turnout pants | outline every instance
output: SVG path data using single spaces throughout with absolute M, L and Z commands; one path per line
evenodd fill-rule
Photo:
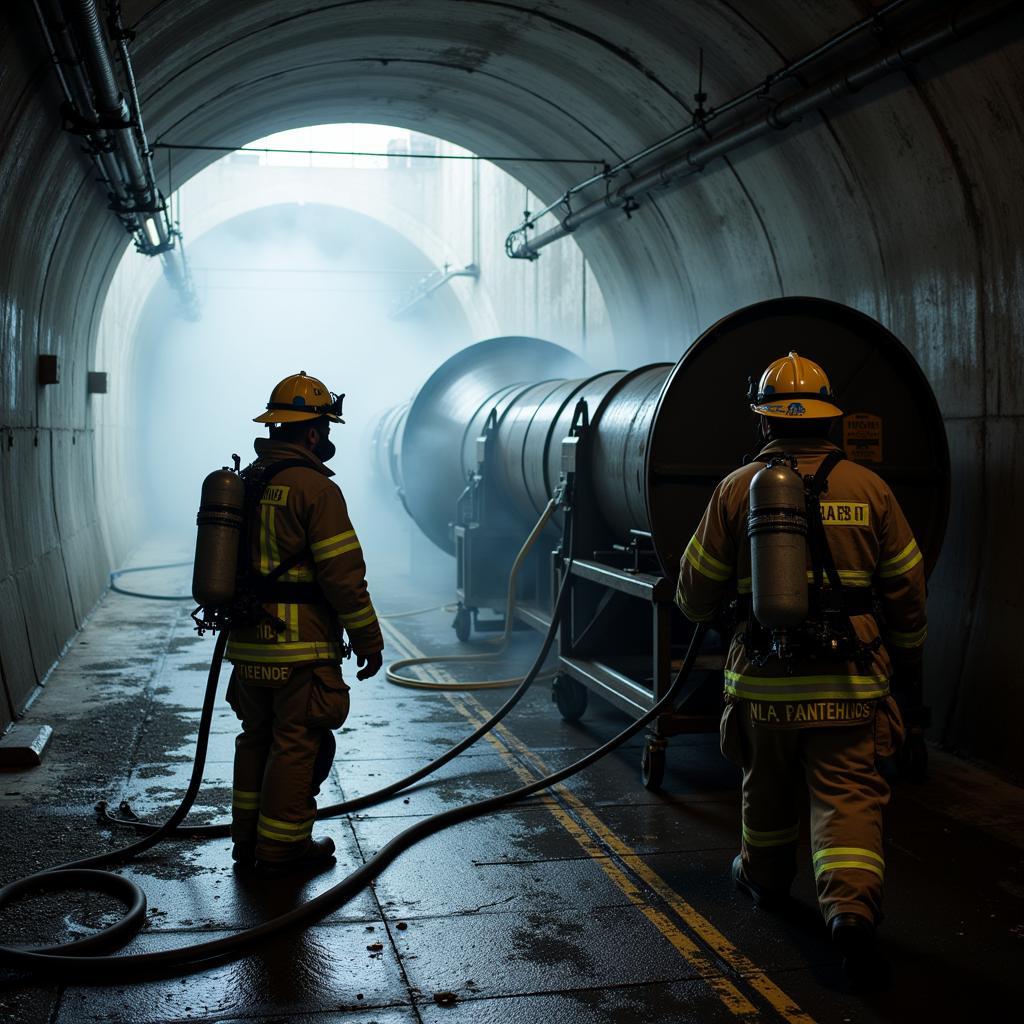
M 236 668 L 229 683 L 227 700 L 242 724 L 242 733 L 236 738 L 232 809 L 232 836 L 234 843 L 255 843 L 258 860 L 281 861 L 302 855 L 309 845 L 317 808 L 315 797 L 330 771 L 336 747 L 332 730 L 341 727 L 349 712 L 349 693 L 337 664 L 295 667 L 286 683 L 267 686 L 241 680 Z
M 890 697 L 877 703 L 871 720 L 851 726 L 774 729 L 752 720 L 749 701 L 738 699 L 726 706 L 721 725 L 722 754 L 742 767 L 742 860 L 744 874 L 751 882 L 770 890 L 787 891 L 796 873 L 796 850 L 804 788 L 809 796 L 812 861 L 819 905 L 826 922 L 839 913 L 854 913 L 880 923 L 884 872 L 882 813 L 889 800 L 889 786 L 876 768 L 876 759 L 891 756 L 902 738 L 902 724 L 894 701 Z

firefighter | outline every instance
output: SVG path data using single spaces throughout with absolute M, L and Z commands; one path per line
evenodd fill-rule
M 349 689 L 342 677 L 343 629 L 358 660 L 357 679 L 373 677 L 382 667 L 383 636 L 366 586 L 364 558 L 341 491 L 325 464 L 336 452 L 329 438 L 331 423 L 341 423 L 341 403 L 321 381 L 302 372 L 282 380 L 273 390 L 265 411 L 253 421 L 268 424 L 270 437 L 255 440 L 256 460 L 242 474 L 246 489 L 250 577 L 265 614 L 261 622 L 231 631 L 225 657 L 234 664 L 227 697 L 243 728 L 236 741 L 232 806 L 233 859 L 242 867 L 255 864 L 267 875 L 324 867 L 333 859 L 334 845 L 330 837 L 312 838 L 318 789 L 329 773 L 335 751 L 334 729 L 340 728 L 349 712 Z
M 682 557 L 676 602 L 691 622 L 712 622 L 735 594 L 737 614 L 726 661 L 725 706 L 720 725 L 721 752 L 742 768 L 742 849 L 731 865 L 735 886 L 765 910 L 783 907 L 795 873 L 802 787 L 809 793 L 812 862 L 819 906 L 854 987 L 884 986 L 889 970 L 875 948 L 875 929 L 880 922 L 884 873 L 882 815 L 890 790 L 876 763 L 894 755 L 905 735 L 900 710 L 889 689 L 892 676 L 910 683 L 909 706 L 920 709 L 920 668 L 926 634 L 925 579 L 921 552 L 893 492 L 874 472 L 850 460 L 829 439 L 830 428 L 842 414 L 823 368 L 793 352 L 770 365 L 749 395 L 765 445 L 755 460 L 731 473 L 715 489 L 703 517 Z M 753 616 L 751 540 L 747 537 L 751 480 L 775 460 L 796 471 L 806 492 L 807 540 L 792 546 L 797 581 L 807 578 L 808 624 L 771 633 Z M 771 580 L 763 592 L 771 598 Z

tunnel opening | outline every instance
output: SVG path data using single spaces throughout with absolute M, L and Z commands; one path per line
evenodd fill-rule
M 346 395 L 346 425 L 336 432 L 338 477 L 376 572 L 451 573 L 446 561 L 409 523 L 394 495 L 372 472 L 373 428 L 384 411 L 405 399 L 449 356 L 483 336 L 505 330 L 556 334 L 570 349 L 597 354 L 613 345 L 599 284 L 575 245 L 542 268 L 512 266 L 482 240 L 496 237 L 520 206 L 532 203 L 528 190 L 499 167 L 438 138 L 384 125 L 322 125 L 279 132 L 221 157 L 171 194 L 171 210 L 186 230 L 187 259 L 201 316 L 185 317 L 176 291 L 134 252 L 124 252 L 100 316 L 97 364 L 107 366 L 107 392 L 97 414 L 122 426 L 106 435 L 96 454 L 100 474 L 116 489 L 125 478 L 138 482 L 131 498 L 106 509 L 105 529 L 116 552 L 163 537 L 168 554 L 159 561 L 182 557 L 191 545 L 199 483 L 215 463 L 229 465 L 232 452 L 249 462 L 253 437 L 265 432 L 251 424 L 275 381 L 304 368 Z M 537 295 L 560 289 L 556 308 L 546 307 Z

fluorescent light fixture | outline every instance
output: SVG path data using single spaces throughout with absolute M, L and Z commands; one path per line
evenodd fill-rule
M 155 220 L 151 216 L 144 219 L 144 228 L 151 244 L 155 247 L 160 245 L 161 241 Z

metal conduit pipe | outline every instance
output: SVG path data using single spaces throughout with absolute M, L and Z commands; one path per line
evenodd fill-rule
M 137 132 L 139 148 L 145 162 L 145 173 L 148 181 L 152 183 L 157 201 L 161 198 L 156 186 L 156 176 L 152 158 L 152 153 L 145 130 L 134 71 L 127 45 L 128 35 L 124 30 L 121 22 L 120 5 L 115 3 L 113 17 L 117 33 L 117 42 L 122 65 L 128 86 L 131 116 Z M 184 253 L 183 243 L 178 232 L 181 266 L 177 268 L 182 280 L 181 288 L 188 288 L 190 293 L 194 292 Z M 172 240 L 170 232 L 170 218 L 155 218 L 157 233 L 161 245 L 170 245 Z M 165 269 L 172 260 L 170 253 L 164 252 Z
M 665 575 L 675 578 L 679 559 L 715 485 L 756 447 L 744 381 L 791 347 L 826 366 L 849 421 L 841 432 L 851 458 L 866 462 L 892 485 L 916 533 L 929 570 L 938 558 L 948 510 L 949 465 L 942 416 L 924 375 L 906 348 L 878 322 L 841 304 L 814 298 L 785 298 L 759 303 L 728 316 L 705 332 L 678 361 L 584 375 L 581 360 L 561 347 L 535 338 L 507 337 L 481 342 L 454 355 L 431 376 L 409 404 L 389 411 L 378 424 L 374 444 L 378 469 L 390 477 L 415 523 L 442 549 L 454 553 L 452 529 L 460 496 L 473 473 L 486 473 L 498 501 L 493 513 L 509 520 L 518 541 L 558 489 L 562 467 L 562 440 L 570 435 L 579 400 L 585 400 L 590 421 L 577 454 L 576 479 L 586 479 L 586 519 L 598 524 L 587 539 L 605 549 L 648 535 Z
M 173 226 L 156 182 L 126 41 L 130 36 L 121 29 L 119 4 L 111 4 L 111 30 L 118 43 L 131 101 L 126 99 L 119 85 L 95 0 L 32 0 L 36 16 L 66 102 L 65 113 L 70 129 L 86 138 L 87 149 L 107 189 L 111 205 L 124 227 L 134 236 L 137 250 L 147 255 L 160 255 L 165 278 L 179 296 L 181 312 L 189 319 L 198 318 L 198 301 L 179 232 Z
M 96 100 L 96 106 L 101 116 L 112 128 L 127 175 L 127 182 L 138 208 L 156 213 L 157 197 L 154 183 L 148 178 L 127 102 L 120 90 L 109 53 L 95 0 L 75 0 L 70 5 L 73 22 L 77 30 L 77 41 Z
M 37 18 L 66 101 L 85 121 L 95 124 L 99 122 L 99 114 L 94 104 L 92 91 L 78 59 L 67 21 L 57 0 L 42 0 L 45 12 L 40 0 L 33 0 Z M 98 128 L 91 136 L 90 153 L 115 205 L 123 207 L 132 202 L 124 186 L 125 173 L 119 161 L 114 142 L 107 131 Z
M 510 235 L 505 249 L 512 258 L 534 259 L 542 248 L 571 233 L 583 225 L 615 209 L 633 208 L 639 200 L 658 190 L 679 184 L 686 178 L 703 170 L 710 161 L 771 132 L 789 128 L 806 114 L 826 108 L 840 98 L 858 92 L 868 85 L 990 25 L 1005 16 L 1021 10 L 1020 0 L 987 0 L 957 10 L 937 26 L 931 25 L 912 34 L 874 55 L 851 63 L 832 75 L 773 106 L 768 113 L 742 122 L 714 139 L 694 146 L 615 191 L 570 213 L 556 226 L 517 246 L 514 241 L 521 228 Z
M 710 109 L 701 117 L 695 115 L 693 121 L 619 162 L 570 187 L 560 198 L 526 217 L 523 225 L 509 236 L 510 240 L 518 234 L 533 229 L 542 217 L 569 203 L 572 197 L 589 187 L 600 182 L 609 182 L 624 171 L 689 135 L 706 130 L 708 125 L 728 112 L 755 99 L 765 99 L 775 86 L 794 77 L 804 67 L 818 60 L 845 42 L 868 29 L 880 25 L 883 19 L 906 5 L 910 0 L 891 0 L 867 17 L 843 30 L 801 57 L 768 74 L 764 80 L 727 101 Z M 511 253 L 517 246 L 506 243 L 506 250 Z

